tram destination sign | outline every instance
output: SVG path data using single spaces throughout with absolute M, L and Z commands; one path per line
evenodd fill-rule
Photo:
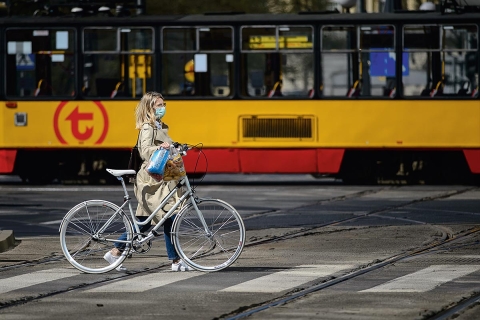
M 299 49 L 312 48 L 313 46 L 311 39 L 307 36 L 279 36 L 278 38 L 275 36 L 251 36 L 249 39 L 249 45 L 250 49 L 277 49 L 277 38 L 278 40 L 278 49 Z

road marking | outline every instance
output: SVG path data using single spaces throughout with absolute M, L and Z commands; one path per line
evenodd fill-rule
M 223 289 L 220 291 L 227 292 L 249 292 L 270 293 L 279 292 L 296 287 L 319 278 L 328 276 L 345 269 L 354 268 L 350 265 L 301 265 L 291 269 L 274 273 L 269 275 L 264 276 Z
M 48 221 L 39 223 L 37 224 L 44 225 L 60 225 L 63 220 L 63 219 L 62 220 L 58 220 Z
M 87 290 L 84 292 L 142 292 L 163 286 L 176 282 L 199 276 L 203 274 L 198 272 L 161 272 L 154 274 L 150 274 L 129 279 L 116 281 L 93 289 Z
M 56 268 L 58 269 L 52 269 L 44 270 L 22 275 L 12 277 L 0 280 L 0 294 L 36 285 L 51 281 L 58 280 L 64 278 L 80 275 L 80 272 L 76 270 L 64 269 Z
M 425 292 L 433 289 L 447 282 L 474 272 L 480 269 L 480 265 L 434 265 L 418 271 L 395 279 L 375 287 L 360 291 L 361 292 Z
M 476 285 L 480 284 L 480 280 L 467 280 L 469 281 L 465 280 L 466 281 L 460 280 L 456 280 L 453 282 L 458 283 L 472 284 L 476 284 Z

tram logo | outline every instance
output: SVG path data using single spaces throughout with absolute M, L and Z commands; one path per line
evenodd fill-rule
M 109 123 L 108 119 L 108 115 L 104 106 L 98 101 L 85 102 L 73 101 L 62 101 L 56 109 L 53 121 L 55 134 L 60 143 L 66 145 L 98 145 L 102 143 L 107 135 Z

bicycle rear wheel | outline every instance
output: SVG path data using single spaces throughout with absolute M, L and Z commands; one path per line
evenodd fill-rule
M 202 271 L 217 271 L 226 268 L 236 261 L 243 249 L 245 240 L 245 228 L 241 217 L 235 209 L 229 204 L 223 201 L 215 199 L 211 200 L 204 200 L 200 199 L 197 206 L 206 223 L 208 229 L 208 233 L 205 229 L 194 206 L 191 204 L 182 209 L 175 219 L 172 229 L 172 237 L 174 245 L 179 255 L 188 265 L 197 270 Z
M 60 239 L 62 250 L 66 258 L 73 266 L 81 271 L 88 273 L 100 273 L 107 272 L 114 269 L 122 263 L 129 251 L 130 245 L 126 243 L 123 254 L 114 264 L 110 264 L 104 259 L 104 255 L 113 248 L 116 240 L 123 235 L 125 240 L 129 241 L 132 239 L 133 231 L 131 223 L 123 211 L 116 205 L 108 201 L 96 200 L 91 200 L 80 203 L 69 211 L 62 222 L 60 229 Z

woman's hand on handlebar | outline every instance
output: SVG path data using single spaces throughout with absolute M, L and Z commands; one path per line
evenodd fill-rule
M 158 146 L 165 149 L 168 149 L 170 146 L 171 145 L 167 142 L 164 142 Z

